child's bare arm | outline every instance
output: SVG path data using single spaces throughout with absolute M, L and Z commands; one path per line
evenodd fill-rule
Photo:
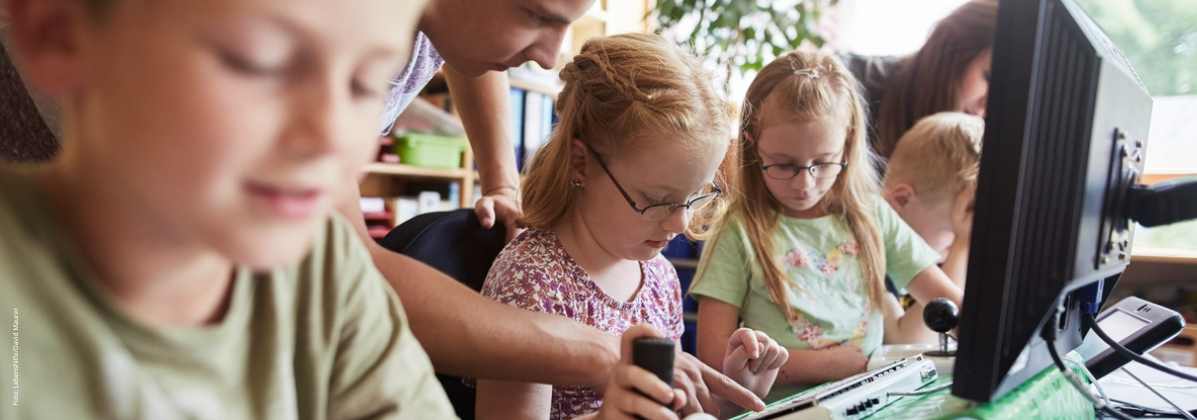
M 949 248 L 948 254 L 945 258 L 941 269 L 950 280 L 959 288 L 963 289 L 965 285 L 969 252 L 969 244 L 966 239 L 963 243 L 958 237 Z
M 700 360 L 709 366 L 723 372 L 724 361 L 728 344 L 732 335 L 738 329 L 740 309 L 732 305 L 722 301 L 704 296 L 699 298 L 697 353 Z M 718 412 L 724 416 L 740 412 L 744 410 L 737 405 L 721 398 L 717 398 Z
M 842 379 L 865 371 L 869 359 L 862 353 L 859 347 L 851 345 L 841 345 L 834 347 L 818 350 L 789 350 L 789 359 L 781 368 L 774 385 L 815 384 Z
M 552 398 L 552 389 L 551 385 L 522 382 L 487 380 L 477 380 L 476 416 L 477 420 L 545 420 L 549 418 Z
M 907 309 L 903 310 L 897 298 L 890 293 L 886 293 L 883 298 L 883 309 L 885 329 L 884 334 L 884 343 L 893 344 L 936 343 L 937 335 L 925 325 L 922 319 L 924 305 L 920 302 Z
M 919 302 L 929 302 L 934 299 L 942 297 L 951 301 L 960 307 L 963 299 L 963 290 L 957 285 L 936 265 L 930 265 L 915 276 L 906 287 L 907 291 Z
M 697 355 L 702 362 L 716 369 L 721 370 L 728 343 L 732 334 L 738 328 L 739 322 L 740 308 L 714 298 L 702 296 L 699 300 L 698 320 Z

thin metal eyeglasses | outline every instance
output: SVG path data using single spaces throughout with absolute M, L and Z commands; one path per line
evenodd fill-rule
M 829 178 L 837 176 L 842 170 L 846 168 L 847 163 L 839 163 L 831 162 L 829 163 L 818 163 L 808 166 L 801 166 L 789 164 L 762 165 L 761 168 L 769 178 L 780 180 L 788 180 L 794 178 L 803 170 L 808 171 L 813 178 Z
M 587 144 L 587 149 L 594 155 L 595 159 L 634 211 L 641 214 L 644 219 L 648 221 L 655 221 L 663 219 L 674 213 L 678 208 L 683 208 L 690 212 L 696 211 L 700 210 L 711 203 L 722 194 L 722 190 L 712 181 L 711 192 L 700 196 L 690 200 L 685 204 L 673 203 L 662 203 L 649 205 L 643 208 L 639 208 L 635 202 L 619 183 L 611 173 L 597 152 Z

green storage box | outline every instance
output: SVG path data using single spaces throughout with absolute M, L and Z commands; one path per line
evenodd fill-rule
M 395 146 L 396 153 L 400 159 L 400 163 L 414 166 L 450 169 L 457 169 L 462 167 L 462 155 L 469 144 L 467 140 L 460 138 L 409 132 L 396 139 Z

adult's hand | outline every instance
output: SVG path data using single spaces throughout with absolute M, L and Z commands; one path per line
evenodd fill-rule
M 621 358 L 604 391 L 603 404 L 599 412 L 591 418 L 601 420 L 631 420 L 638 417 L 651 420 L 676 420 L 679 416 L 666 404 L 675 406 L 683 403 L 683 398 L 677 390 L 671 388 L 649 371 L 634 365 L 632 351 L 634 340 L 638 338 L 661 338 L 661 333 L 647 324 L 641 324 L 626 330 L 621 339 Z
M 519 196 L 520 177 L 517 169 L 512 132 L 512 116 L 509 82 L 506 73 L 490 71 L 479 77 L 464 76 L 446 65 L 444 73 L 451 97 L 460 116 L 472 149 L 482 189 L 482 195 L 474 208 L 483 228 L 489 228 L 499 221 L 507 225 L 507 240 L 513 239 L 520 231 L 514 227 L 514 221 L 522 214 Z
M 521 203 L 518 190 L 512 187 L 501 187 L 485 193 L 475 204 L 475 212 L 483 228 L 492 228 L 497 221 L 506 225 L 506 238 L 509 242 L 522 231 L 516 227 L 515 222 L 522 214 Z

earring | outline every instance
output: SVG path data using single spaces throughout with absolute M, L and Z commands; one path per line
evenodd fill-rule
M 572 179 L 570 186 L 575 189 L 579 188 L 582 186 L 582 182 L 579 180 L 575 180 L 577 179 L 573 180 Z

